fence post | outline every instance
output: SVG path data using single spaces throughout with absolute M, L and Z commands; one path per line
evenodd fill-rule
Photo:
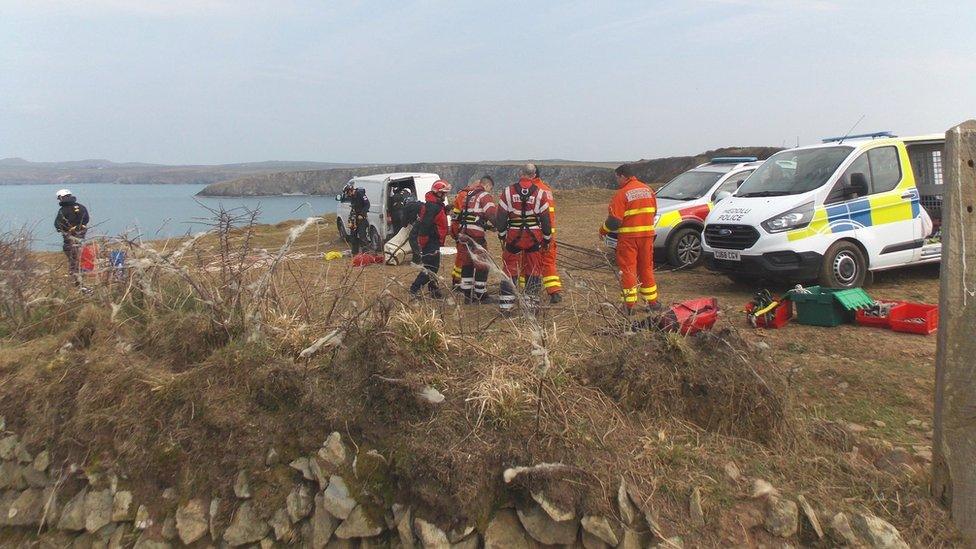
M 932 495 L 949 511 L 955 524 L 970 543 L 976 544 L 976 336 L 976 212 L 976 120 L 970 120 L 947 131 L 944 163 L 943 241 L 941 270 L 940 321 L 936 362 L 936 382 L 935 386 Z

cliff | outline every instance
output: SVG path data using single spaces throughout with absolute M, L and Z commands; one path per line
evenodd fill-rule
M 256 174 L 299 170 L 324 169 L 354 166 L 350 164 L 298 161 L 275 161 L 214 165 L 166 165 L 139 163 L 118 163 L 100 159 L 59 162 L 32 162 L 19 158 L 0 159 L 0 185 L 31 184 L 54 184 L 69 185 L 98 183 L 103 184 L 206 184 Z
M 512 182 L 517 176 L 519 161 L 507 161 L 498 163 L 423 163 L 269 173 L 250 175 L 209 185 L 198 194 L 205 196 L 265 196 L 298 193 L 317 195 L 335 194 L 351 177 L 391 172 L 434 172 L 458 188 L 485 174 L 490 175 L 497 182 Z M 663 183 L 683 172 L 716 156 L 755 156 L 764 159 L 781 149 L 771 147 L 736 147 L 717 149 L 695 155 L 636 161 L 640 179 L 652 183 Z M 614 163 L 582 163 L 537 161 L 543 179 L 559 188 L 605 188 L 614 186 L 612 171 Z

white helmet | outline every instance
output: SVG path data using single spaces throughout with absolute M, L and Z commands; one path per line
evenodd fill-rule
M 56 196 L 59 200 L 67 196 L 72 195 L 71 191 L 68 189 L 62 189 L 57 191 Z

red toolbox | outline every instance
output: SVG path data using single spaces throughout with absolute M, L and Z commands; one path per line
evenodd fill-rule
M 893 331 L 928 335 L 938 330 L 939 312 L 937 305 L 906 302 L 892 309 L 889 319 Z
M 895 301 L 897 302 L 878 302 L 890 307 L 887 315 L 882 316 L 867 314 L 866 310 L 862 309 L 858 309 L 855 314 L 855 322 L 859 325 L 891 329 L 891 315 L 896 309 L 905 305 L 905 302 Z
M 765 314 L 756 318 L 756 323 L 755 327 L 776 329 L 781 328 L 787 324 L 793 317 L 793 303 L 788 299 L 783 299 L 774 310 L 773 315 Z M 745 305 L 744 312 L 750 316 L 755 309 L 755 304 L 751 302 Z

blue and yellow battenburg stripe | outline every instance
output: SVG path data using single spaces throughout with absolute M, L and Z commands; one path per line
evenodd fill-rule
M 921 214 L 918 189 L 911 189 L 912 198 L 906 200 L 900 196 L 904 191 L 889 192 L 839 204 L 817 207 L 810 224 L 805 228 L 789 231 L 787 235 L 790 241 L 800 240 L 813 236 L 825 234 L 835 234 L 858 229 L 914 219 Z
M 788 231 L 787 236 L 791 242 L 822 234 L 836 234 L 861 228 L 911 220 L 920 216 L 920 197 L 904 145 L 895 145 L 899 150 L 900 161 L 903 178 L 894 190 L 842 203 L 817 207 L 810 224 L 805 228 Z M 910 198 L 902 198 L 906 194 L 910 194 Z

